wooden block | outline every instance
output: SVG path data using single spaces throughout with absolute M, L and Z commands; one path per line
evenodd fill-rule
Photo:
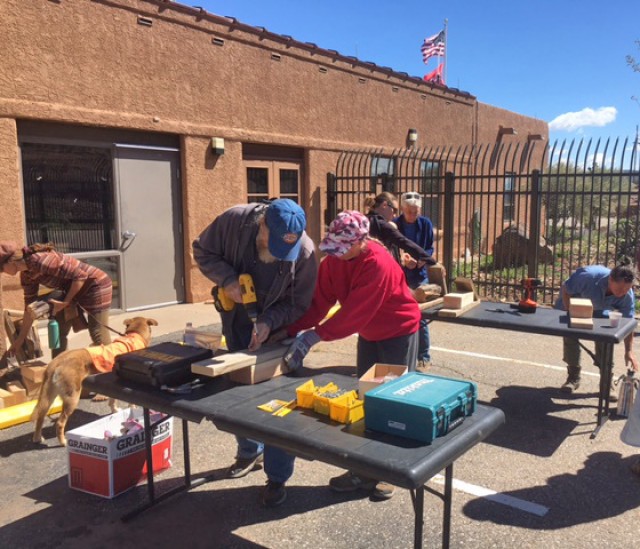
M 589 319 L 593 317 L 593 306 L 591 300 L 582 298 L 570 298 L 569 314 L 572 319 L 582 318 L 583 319 Z
M 429 282 L 435 284 L 439 285 L 442 289 L 442 294 L 447 294 L 448 292 L 446 280 L 445 275 L 445 271 L 444 266 L 438 263 L 438 264 L 432 266 L 428 266 L 427 270 Z
M 2 404 L 0 407 L 4 408 L 12 406 L 18 403 L 15 395 L 11 392 L 4 389 L 0 388 L 0 401 Z
M 29 379 L 30 378 L 23 377 L 22 382 L 25 388 L 27 397 L 30 400 L 38 397 L 39 395 L 40 387 L 42 386 L 42 382 L 35 382 Z
M 41 384 L 43 382 L 47 364 L 41 361 L 34 361 L 20 365 L 20 368 L 22 379 L 28 379 L 35 383 Z
M 442 288 L 436 284 L 424 284 L 412 290 L 414 297 L 418 303 L 423 303 L 441 296 L 442 292 Z
M 478 301 L 472 301 L 464 307 L 460 309 L 449 309 L 443 308 L 438 311 L 438 316 L 447 317 L 458 317 L 463 315 L 463 314 L 479 305 L 482 302 Z
M 444 300 L 443 307 L 446 309 L 461 309 L 474 301 L 473 292 L 467 292 L 465 293 L 450 293 L 444 296 Z
M 273 361 L 281 361 L 288 348 L 286 345 L 262 346 L 257 352 L 244 352 L 226 353 L 215 356 L 209 359 L 193 363 L 191 369 L 194 374 L 214 377 L 253 366 L 257 364 Z
M 237 383 L 246 384 L 253 384 L 262 382 L 281 375 L 287 371 L 283 363 L 282 358 L 278 359 L 276 358 L 234 371 L 229 374 L 229 379 Z
M 473 294 L 474 301 L 480 300 L 472 280 L 470 278 L 462 277 L 457 277 L 454 281 L 454 285 L 456 292 L 461 293 L 472 292 Z
M 570 328 L 583 329 L 593 329 L 594 324 L 592 318 L 570 318 L 570 325 L 569 323 Z
M 24 387 L 20 382 L 16 381 L 12 381 L 7 384 L 7 391 L 11 392 L 14 396 L 15 400 L 13 405 L 19 404 L 24 402 L 27 400 L 26 391 Z

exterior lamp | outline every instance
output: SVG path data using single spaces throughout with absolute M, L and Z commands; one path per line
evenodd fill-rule
M 408 130 L 407 138 L 407 142 L 409 146 L 413 146 L 416 144 L 418 137 L 418 133 L 417 129 L 412 128 Z

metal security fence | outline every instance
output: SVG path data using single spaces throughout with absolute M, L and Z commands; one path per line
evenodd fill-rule
M 423 199 L 423 214 L 431 218 L 435 228 L 435 257 L 445 265 L 450 283 L 459 275 L 471 278 L 482 297 L 495 300 L 514 300 L 520 298 L 522 277 L 537 277 L 544 283 L 538 290 L 538 301 L 549 304 L 557 297 L 562 281 L 579 266 L 597 264 L 612 266 L 621 261 L 638 262 L 640 151 L 637 139 L 577 140 L 547 144 L 531 134 L 526 142 L 505 143 L 501 140 L 493 144 L 419 149 L 350 151 L 340 154 L 335 173 L 328 174 L 327 223 L 342 209 L 363 209 L 366 198 L 387 190 L 398 196 L 407 191 L 418 191 Z

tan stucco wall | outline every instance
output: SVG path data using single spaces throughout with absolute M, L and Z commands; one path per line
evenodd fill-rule
M 0 173 L 9 175 L 0 183 L 18 203 L 21 199 L 14 120 L 35 120 L 116 129 L 166 133 L 181 136 L 186 290 L 188 300 L 206 299 L 209 286 L 193 265 L 190 243 L 215 216 L 231 205 L 245 200 L 242 143 L 272 144 L 304 149 L 302 202 L 308 212 L 310 235 L 317 241 L 323 232 L 327 172 L 334 171 L 339 150 L 381 148 L 387 152 L 404 147 L 409 127 L 419 130 L 418 147 L 467 144 L 495 140 L 498 125 L 516 125 L 520 133 L 548 133 L 544 122 L 478 103 L 474 96 L 432 86 L 406 75 L 276 39 L 268 34 L 246 29 L 219 18 L 204 17 L 180 5 L 152 0 L 115 0 L 93 1 L 3 0 L 0 40 L 0 115 L 13 130 L 0 126 L 0 146 L 8 136 L 11 146 L 0 151 Z M 2 205 L 0 211 L 1 234 L 23 237 L 22 211 Z M 211 135 L 226 138 L 226 153 L 217 159 L 208 147 Z M 152 27 L 137 24 L 139 15 L 152 20 Z M 224 46 L 212 45 L 212 38 L 223 38 Z

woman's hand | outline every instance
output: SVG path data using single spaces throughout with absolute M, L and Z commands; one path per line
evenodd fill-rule
M 48 300 L 52 305 L 52 316 L 55 316 L 68 306 L 66 302 L 53 299 Z

